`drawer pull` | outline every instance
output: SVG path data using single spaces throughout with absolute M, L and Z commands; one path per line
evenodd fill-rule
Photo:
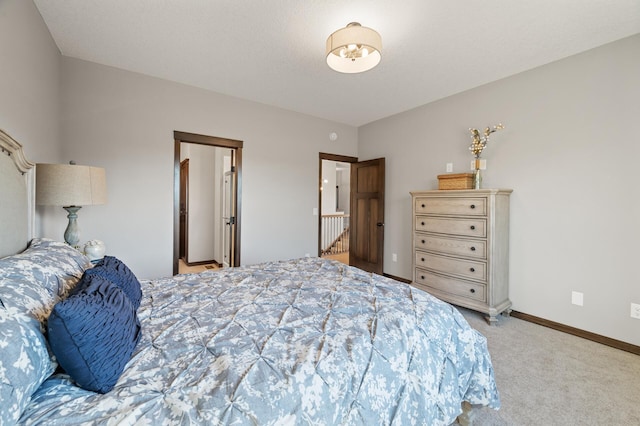
M 427 206 L 424 204 L 422 204 L 421 207 L 424 208 Z
M 424 280 L 425 278 L 425 276 L 423 275 L 421 275 L 421 279 Z
M 471 267 L 470 270 L 471 272 L 475 272 L 475 268 Z
M 471 251 L 475 251 L 477 249 L 473 246 L 471 247 L 470 248 Z
M 471 230 L 475 230 L 475 226 L 473 225 L 471 225 L 470 228 Z
M 471 209 L 475 209 L 476 205 L 475 207 L 475 204 L 471 204 L 470 207 Z
M 475 293 L 475 289 L 471 288 L 473 289 L 470 289 L 470 291 L 471 293 Z
M 421 221 L 421 225 L 424 226 L 425 224 L 424 220 L 422 223 Z
M 421 243 L 424 244 L 427 242 L 425 240 L 421 240 Z
M 421 261 L 424 262 L 425 260 L 425 258 L 421 258 Z

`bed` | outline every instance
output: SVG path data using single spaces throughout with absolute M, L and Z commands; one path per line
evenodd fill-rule
M 409 285 L 333 261 L 316 258 L 303 258 L 151 280 L 138 280 L 122 261 L 108 256 L 102 264 L 94 265 L 82 254 L 63 243 L 26 235 L 11 245 L 21 250 L 0 260 L 0 424 L 61 424 L 334 425 L 451 425 L 466 409 L 461 419 L 468 423 L 472 406 L 487 406 L 498 410 L 500 402 L 485 338 L 472 328 L 455 308 Z M 69 348 L 92 352 L 82 360 L 93 375 L 88 382 L 79 366 L 66 367 Z M 99 308 L 83 306 L 90 316 L 65 318 L 65 313 L 85 299 L 100 298 Z M 61 340 L 60 329 L 78 329 L 87 340 L 77 339 Z M 102 343 L 107 355 L 94 366 L 92 355 Z M 15 166 L 11 163 L 29 191 L 33 180 Z M 108 369 L 111 373 L 107 387 L 93 386 Z M 110 322 L 91 322 L 114 308 Z M 124 357 L 118 347 L 124 341 Z M 23 228 L 32 233 L 32 224 Z

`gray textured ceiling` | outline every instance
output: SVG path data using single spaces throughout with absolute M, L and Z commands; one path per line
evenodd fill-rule
M 640 0 L 353 0 L 69 0 L 34 0 L 62 54 L 68 56 L 183 83 L 221 93 L 356 126 L 395 114 L 640 32 Z M 353 75 L 339 74 L 327 67 L 324 56 L 326 37 L 353 20 L 375 29 L 381 34 L 383 42 L 382 60 L 379 66 L 365 73 Z

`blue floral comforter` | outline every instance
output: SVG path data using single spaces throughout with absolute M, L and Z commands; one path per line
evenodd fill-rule
M 77 388 L 63 373 L 52 376 L 37 390 L 19 422 L 26 424 L 111 424 L 169 425 L 186 424 L 219 425 L 450 425 L 461 411 L 461 400 L 496 408 L 500 405 L 485 338 L 470 327 L 456 309 L 411 286 L 335 262 L 314 258 L 307 258 L 142 282 L 143 300 L 138 312 L 144 334 L 114 390 L 103 395 Z

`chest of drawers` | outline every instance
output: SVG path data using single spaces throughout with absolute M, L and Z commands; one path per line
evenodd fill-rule
M 497 320 L 497 316 L 503 312 L 510 312 L 511 303 L 508 296 L 509 256 L 509 199 L 512 189 L 481 189 L 477 190 L 442 190 L 411 192 L 413 207 L 413 285 L 424 290 L 441 299 L 450 303 L 485 313 L 489 325 Z

